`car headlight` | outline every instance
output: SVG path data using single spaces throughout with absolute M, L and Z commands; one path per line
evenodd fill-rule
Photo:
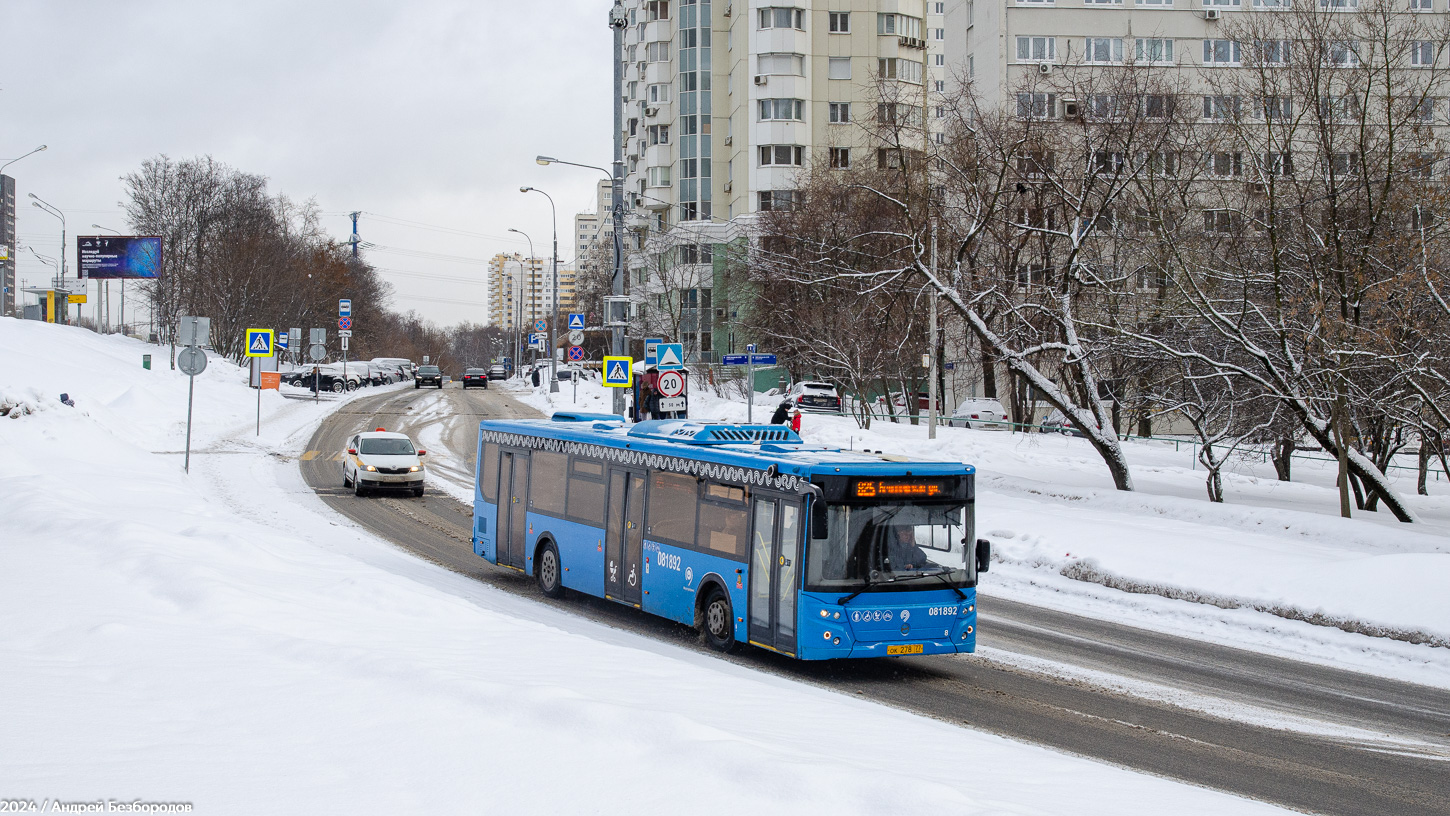
M 410 467 L 410 472 L 417 472 L 422 469 L 421 465 L 417 465 Z
M 368 465 L 364 468 L 369 472 L 374 472 L 376 471 L 376 467 L 371 465 Z

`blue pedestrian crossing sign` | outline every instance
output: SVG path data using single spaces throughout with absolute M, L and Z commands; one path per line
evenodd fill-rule
M 246 329 L 246 357 L 273 357 L 274 338 L 272 330 L 262 329 Z
M 603 362 L 604 384 L 608 387 L 625 388 L 632 387 L 632 359 L 628 357 L 619 357 L 605 356 Z
M 581 331 L 585 329 L 585 317 L 583 313 L 570 313 L 568 317 L 568 328 L 570 331 L 579 330 Z
M 657 361 L 656 366 L 660 371 L 684 369 L 684 357 L 683 344 L 675 343 L 660 343 L 656 350 Z

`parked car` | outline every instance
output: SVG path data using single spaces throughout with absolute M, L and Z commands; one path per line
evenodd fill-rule
M 375 358 L 369 362 L 389 369 L 394 366 L 398 367 L 400 379 L 408 379 L 412 377 L 416 367 L 411 361 L 405 358 Z
M 999 400 L 988 398 L 972 398 L 964 401 L 959 405 L 948 420 L 947 424 L 952 427 L 958 427 L 982 430 L 1010 430 L 1011 426 L 1007 419 L 1006 412 Z
M 1055 409 L 1039 424 L 1043 433 L 1058 433 L 1079 438 L 1085 438 L 1084 434 L 1070 422 L 1061 411 Z M 1100 423 L 1097 427 L 1101 429 Z
M 508 373 L 507 368 L 502 365 L 493 365 L 488 370 L 487 376 L 490 381 L 499 381 L 507 379 Z
M 488 388 L 489 378 L 487 371 L 481 368 L 466 368 L 461 383 L 463 389 L 467 389 L 472 386 L 480 386 L 486 389 Z
M 353 363 L 344 364 L 337 362 L 318 366 L 320 385 L 321 389 L 338 393 L 346 391 L 353 391 L 362 386 L 365 369 Z M 305 387 L 312 387 L 306 380 L 304 376 L 304 383 Z
M 434 385 L 440 389 L 444 386 L 445 377 L 438 366 L 434 365 L 425 365 L 419 367 L 414 378 L 415 389 L 420 388 L 424 385 Z
M 836 388 L 828 383 L 820 382 L 802 381 L 794 384 L 786 394 L 786 399 L 804 412 L 831 413 L 840 413 L 842 408 L 842 400 Z
M 422 459 L 428 452 L 416 448 L 410 438 L 403 434 L 380 431 L 358 433 L 347 441 L 342 461 L 342 479 L 344 488 L 352 488 L 357 496 L 365 496 L 371 489 L 409 489 L 415 497 L 424 495 L 424 470 Z

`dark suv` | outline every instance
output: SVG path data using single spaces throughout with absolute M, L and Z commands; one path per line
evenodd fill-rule
M 444 376 L 438 366 L 430 365 L 423 365 L 418 368 L 415 377 L 415 389 L 423 386 L 421 385 L 434 385 L 441 389 L 444 384 Z

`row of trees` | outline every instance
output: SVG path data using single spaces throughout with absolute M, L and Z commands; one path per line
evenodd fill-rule
M 1274 444 L 1285 479 L 1289 454 L 1302 439 L 1340 458 L 1342 492 L 1367 510 L 1382 504 L 1404 522 L 1415 517 L 1384 476 L 1394 454 L 1414 442 L 1433 454 L 1450 424 L 1450 342 L 1446 271 L 1450 267 L 1447 186 L 1445 23 L 1386 0 L 1365 0 L 1349 15 L 1306 4 L 1275 12 L 1245 12 L 1221 24 L 1227 67 L 1192 73 L 1153 67 L 1151 54 L 1119 65 L 1081 65 L 1027 79 L 1006 98 L 963 80 L 963 91 L 944 106 L 949 124 L 941 142 L 926 140 L 921 127 L 916 89 L 883 82 L 875 160 L 811 174 L 801 181 L 798 206 L 765 214 L 746 274 L 773 311 L 788 303 L 800 329 L 832 338 L 823 368 L 848 383 L 912 365 L 910 360 L 880 361 L 882 333 L 918 351 L 922 297 L 935 298 L 982 352 L 1070 420 L 1097 448 L 1120 490 L 1133 487 L 1116 429 L 1114 409 L 1126 403 L 1183 416 L 1200 438 L 1212 499 L 1222 500 L 1219 472 L 1229 452 L 1245 442 Z
M 246 327 L 330 327 L 335 324 L 338 299 L 351 298 L 357 319 L 349 353 L 355 360 L 383 356 L 420 360 L 425 356 L 444 365 L 484 364 L 502 354 L 507 345 L 497 330 L 470 324 L 445 329 L 433 325 L 415 313 L 398 314 L 388 307 L 392 289 L 365 260 L 354 256 L 351 246 L 334 241 L 323 231 L 315 202 L 296 203 L 284 195 L 269 193 L 265 177 L 237 170 L 208 156 L 178 160 L 162 155 L 145 161 L 139 170 L 124 176 L 126 216 L 134 233 L 164 237 L 164 272 L 141 287 L 164 343 L 173 343 L 178 318 L 186 314 L 211 317 L 211 345 L 218 353 L 240 361 Z M 328 331 L 332 347 L 337 350 L 336 331 Z

